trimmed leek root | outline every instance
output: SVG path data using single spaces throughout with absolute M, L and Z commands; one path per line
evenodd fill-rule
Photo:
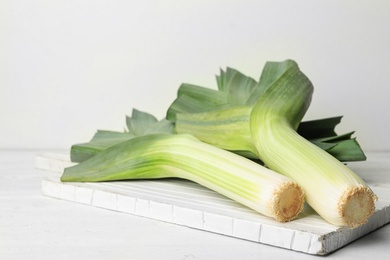
M 187 179 L 198 183 L 232 199 L 260 213 L 282 222 L 291 221 L 303 210 L 304 194 L 299 186 L 288 178 L 253 162 L 245 158 L 202 142 L 190 135 L 153 134 L 134 138 L 120 143 L 104 150 L 79 164 L 65 169 L 61 179 L 65 182 L 90 182 L 137 179 L 148 179 L 177 177 Z
M 360 177 L 350 169 L 332 156 L 299 135 L 295 130 L 309 106 L 313 90 L 311 83 L 302 76 L 296 77 L 301 73 L 297 68 L 296 64 L 292 63 L 291 69 L 287 71 L 288 75 L 284 80 L 274 82 L 256 103 L 251 112 L 250 123 L 252 138 L 262 161 L 270 168 L 295 180 L 304 190 L 308 204 L 327 221 L 338 226 L 356 227 L 366 223 L 369 217 L 374 213 L 376 196 Z

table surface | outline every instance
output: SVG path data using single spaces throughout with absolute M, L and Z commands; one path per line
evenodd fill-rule
M 154 220 L 46 197 L 41 194 L 41 173 L 33 167 L 35 156 L 44 151 L 26 150 L 1 150 L 0 155 L 0 259 L 153 259 L 265 259 L 297 259 L 301 260 L 319 258 L 315 256 L 229 237 Z M 387 225 L 324 257 L 328 259 L 386 259 L 390 252 L 390 225 Z M 368 158 L 375 157 L 375 153 L 369 153 Z

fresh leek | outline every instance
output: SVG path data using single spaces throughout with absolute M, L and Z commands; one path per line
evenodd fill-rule
M 326 220 L 334 225 L 354 227 L 364 224 L 373 213 L 375 209 L 375 203 L 376 197 L 362 179 L 349 168 L 329 154 L 299 135 L 296 130 L 310 104 L 313 91 L 313 85 L 299 69 L 296 63 L 292 61 L 287 61 L 282 65 L 286 68 L 283 77 L 278 77 L 281 65 L 277 63 L 268 63 L 269 77 L 275 79 L 272 83 L 257 101 L 252 110 L 250 118 L 250 126 L 253 142 L 261 159 L 268 167 L 293 179 L 302 186 L 306 194 L 306 200 L 313 209 Z
M 294 219 L 303 208 L 304 200 L 304 194 L 299 186 L 288 178 L 243 157 L 202 142 L 190 135 L 160 134 L 141 135 L 119 143 L 102 150 L 95 155 L 74 166 L 66 168 L 61 178 L 62 182 L 90 182 L 124 180 L 165 178 L 176 177 L 190 180 L 198 183 L 228 197 L 260 213 L 274 218 L 279 221 L 284 222 Z

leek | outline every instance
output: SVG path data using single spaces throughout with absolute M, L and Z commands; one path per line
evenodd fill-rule
M 142 135 L 113 145 L 101 151 L 95 155 L 74 166 L 65 169 L 60 181 L 67 182 L 90 182 L 124 180 L 166 178 L 174 177 L 186 179 L 196 182 L 236 201 L 260 213 L 282 222 L 294 219 L 303 208 L 304 200 L 304 194 L 299 186 L 288 178 L 243 157 L 202 142 L 190 135 L 182 134 L 175 135 L 160 133 Z
M 167 118 L 175 123 L 175 132 L 192 134 L 201 140 L 224 149 L 229 150 L 253 159 L 259 159 L 268 167 L 295 180 L 305 192 L 307 201 L 323 218 L 334 225 L 356 227 L 366 222 L 375 209 L 376 197 L 362 179 L 340 161 L 360 161 L 366 158 L 355 138 L 352 137 L 353 132 L 337 135 L 334 130 L 342 117 L 336 117 L 306 122 L 301 122 L 311 102 L 313 87 L 310 81 L 299 69 L 297 64 L 291 60 L 281 62 L 268 62 L 265 66 L 258 82 L 230 68 L 217 77 L 218 89 L 213 91 L 207 96 L 201 95 L 207 88 L 184 84 L 179 91 L 178 97 L 172 104 L 167 113 Z M 201 101 L 197 99 L 196 106 L 192 106 L 194 99 L 203 98 L 206 105 L 202 110 L 200 105 Z M 218 96 L 216 103 L 209 100 Z
M 257 101 L 252 109 L 250 119 L 250 126 L 253 142 L 261 159 L 268 167 L 293 179 L 304 189 L 308 204 L 327 221 L 335 225 L 342 226 L 356 227 L 365 223 L 375 210 L 375 203 L 376 197 L 371 190 L 359 176 L 341 162 L 301 136 L 296 131 L 311 102 L 313 90 L 312 84 L 300 70 L 295 62 L 286 60 L 282 66 L 287 67 L 284 72 L 284 77 L 278 77 L 281 65 L 277 63 L 268 63 L 269 77 L 275 79 L 272 83 Z

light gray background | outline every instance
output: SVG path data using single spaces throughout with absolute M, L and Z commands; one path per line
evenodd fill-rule
M 305 119 L 344 115 L 342 125 L 338 128 L 339 132 L 354 130 L 363 148 L 367 150 L 386 150 L 390 149 L 388 105 L 390 81 L 389 73 L 390 49 L 390 1 L 310 1 L 301 0 L 257 1 L 175 0 L 170 1 L 36 0 L 2 0 L 0 7 L 0 148 L 27 148 L 38 149 L 69 148 L 72 143 L 87 141 L 97 129 L 122 130 L 125 124 L 125 117 L 134 107 L 163 119 L 166 110 L 175 97 L 180 83 L 185 82 L 216 88 L 215 77 L 220 68 L 233 67 L 257 80 L 266 61 L 296 60 L 305 74 L 312 80 L 315 90 L 313 101 Z

